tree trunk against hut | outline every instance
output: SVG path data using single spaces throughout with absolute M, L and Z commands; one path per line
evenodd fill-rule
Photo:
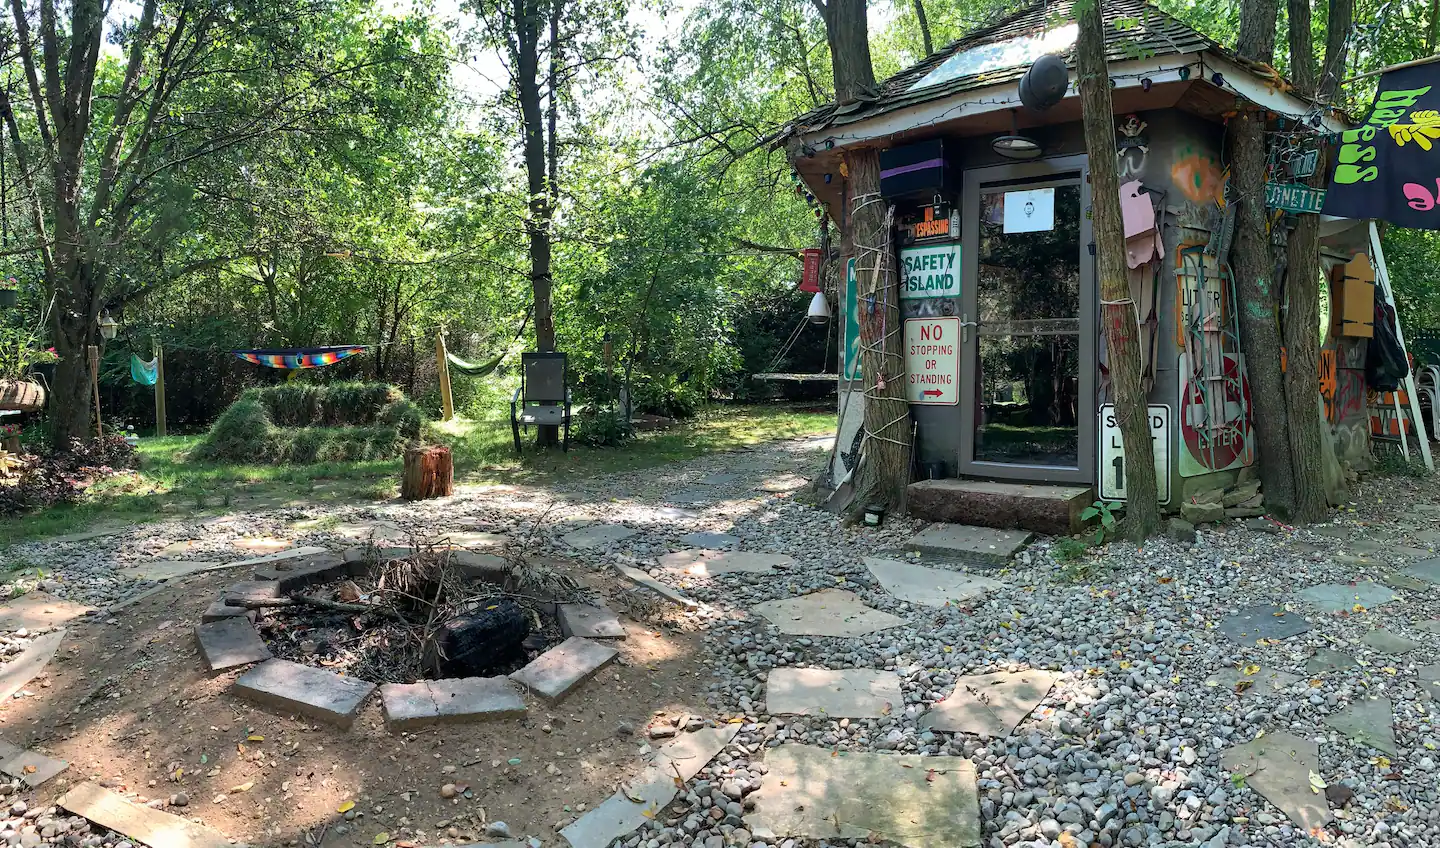
M 1325 472 L 1327 453 L 1334 449 L 1325 435 L 1316 398 L 1319 394 L 1318 280 L 1320 275 L 1318 214 L 1299 214 L 1287 246 L 1284 335 L 1287 367 L 1284 376 L 1285 396 L 1289 418 L 1288 434 L 1295 493 L 1293 520 L 1304 524 L 1325 518 L 1330 499 Z M 1353 0 L 1331 0 L 1323 70 L 1316 79 L 1309 0 L 1288 0 L 1291 73 L 1298 94 L 1325 106 L 1335 94 L 1343 67 L 1346 38 L 1353 14 Z M 1322 143 L 1315 173 L 1305 181 L 1312 188 L 1324 188 L 1327 171 L 1327 149 Z
M 453 494 L 453 460 L 450 448 L 443 446 L 415 446 L 407 449 L 404 455 L 404 464 L 401 488 L 401 497 L 406 500 L 420 500 L 447 496 Z
M 862 380 L 866 393 L 864 457 L 857 471 L 855 508 L 875 503 L 899 512 L 904 509 L 905 491 L 911 477 L 911 434 L 897 284 L 885 204 L 880 194 L 879 153 L 874 147 L 846 150 L 845 217 L 845 240 L 855 253 L 859 302 L 875 297 L 876 313 L 862 316 Z M 812 0 L 824 18 L 831 55 L 837 103 L 851 102 L 875 84 L 868 40 L 865 0 Z
M 1152 534 L 1160 524 L 1156 474 L 1146 398 L 1142 384 L 1138 318 L 1130 293 L 1125 261 L 1125 247 L 1118 178 L 1113 107 L 1104 49 L 1103 19 L 1099 0 L 1077 5 L 1080 16 L 1076 62 L 1088 157 L 1102 324 L 1104 328 L 1117 419 L 1123 440 L 1127 499 L 1124 533 L 1138 542 Z
M 925 58 L 929 56 L 934 52 L 932 35 L 929 27 L 928 20 L 922 0 L 913 0 L 919 28 L 921 33 Z
M 1230 202 L 1236 204 L 1236 231 L 1231 263 L 1236 288 L 1241 348 L 1250 385 L 1251 411 L 1257 458 L 1267 506 L 1287 517 L 1295 507 L 1295 492 L 1281 363 L 1277 283 L 1274 279 L 1264 194 L 1266 155 L 1264 110 L 1244 105 L 1230 122 L 1232 159 Z M 1277 9 L 1276 0 L 1243 0 L 1237 53 L 1245 60 L 1269 65 L 1273 59 Z

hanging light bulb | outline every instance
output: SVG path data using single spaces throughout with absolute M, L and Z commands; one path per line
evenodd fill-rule
M 807 312 L 808 317 L 811 323 L 818 324 L 823 324 L 829 321 L 831 315 L 831 311 L 827 300 L 822 292 L 816 292 L 812 299 Z

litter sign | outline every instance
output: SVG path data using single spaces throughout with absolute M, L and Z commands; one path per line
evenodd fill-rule
M 959 381 L 960 319 L 956 317 L 907 319 L 904 324 L 907 376 L 907 395 L 911 404 L 954 405 L 959 402 Z
M 1126 472 L 1123 442 L 1113 404 L 1103 404 L 1099 410 L 1099 497 L 1105 500 L 1126 500 Z M 1170 406 L 1162 404 L 1148 406 L 1159 503 L 1164 504 L 1170 501 L 1170 461 L 1169 448 Z

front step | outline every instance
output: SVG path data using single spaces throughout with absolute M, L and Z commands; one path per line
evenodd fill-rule
M 1093 488 L 1037 484 L 1026 484 L 963 479 L 938 479 L 912 483 L 907 488 L 907 509 L 911 516 L 932 521 L 974 525 L 1005 529 L 1019 528 L 1052 535 L 1064 535 L 1079 532 L 1084 528 L 1079 513 L 1094 501 Z

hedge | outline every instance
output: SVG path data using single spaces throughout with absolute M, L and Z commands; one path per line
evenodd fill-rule
M 297 384 L 247 390 L 222 414 L 190 456 L 199 460 L 281 464 L 383 459 L 400 456 L 408 443 L 418 439 L 424 418 L 419 408 L 397 388 L 386 384 L 340 383 L 327 385 Z

